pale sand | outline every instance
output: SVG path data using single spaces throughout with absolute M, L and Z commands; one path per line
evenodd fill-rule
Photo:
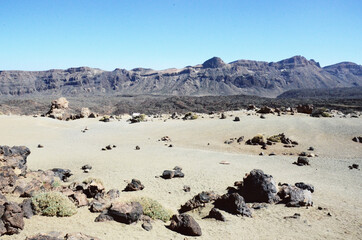
M 114 188 L 121 190 L 127 185 L 124 180 L 139 179 L 146 186 L 143 191 L 120 194 L 124 200 L 138 196 L 147 196 L 157 200 L 163 205 L 176 213 L 179 206 L 201 191 L 212 190 L 223 195 L 227 186 L 232 186 L 235 181 L 243 179 L 244 174 L 258 168 L 273 176 L 276 182 L 293 184 L 299 181 L 313 184 L 316 190 L 313 194 L 314 207 L 307 208 L 288 208 L 282 205 L 271 205 L 266 209 L 253 211 L 253 218 L 239 217 L 224 212 L 228 222 L 218 222 L 212 219 L 202 219 L 210 208 L 201 211 L 201 215 L 197 212 L 190 213 L 202 227 L 203 236 L 196 239 L 362 239 L 362 171 L 347 169 L 350 164 L 357 163 L 362 167 L 362 144 L 352 142 L 351 137 L 362 135 L 362 119 L 324 118 L 312 118 L 306 115 L 286 116 L 268 116 L 263 120 L 256 116 L 248 116 L 241 112 L 228 112 L 241 117 L 241 122 L 233 122 L 231 116 L 224 120 L 207 116 L 193 121 L 149 119 L 150 121 L 137 124 L 128 124 L 125 117 L 120 121 L 106 123 L 100 122 L 96 119 L 84 119 L 66 122 L 45 118 L 37 118 L 22 116 L 0 116 L 0 145 L 24 145 L 30 148 L 32 152 L 28 159 L 29 169 L 70 168 L 74 174 L 69 181 L 81 181 L 89 177 L 102 178 L 107 189 Z M 141 228 L 141 223 L 127 225 L 114 222 L 95 223 L 94 219 L 98 214 L 89 212 L 86 208 L 81 208 L 75 216 L 64 218 L 34 216 L 31 220 L 25 219 L 25 228 L 19 235 L 3 236 L 2 239 L 22 239 L 35 233 L 51 231 L 74 232 L 78 231 L 104 239 L 184 239 L 184 236 L 168 230 L 162 221 L 153 222 L 153 231 L 147 232 Z M 245 141 L 258 133 L 269 135 L 281 133 L 300 143 L 296 148 L 288 149 L 275 145 L 263 153 L 276 152 L 277 156 L 258 156 L 261 147 L 235 143 L 228 145 L 223 142 L 232 137 L 245 136 Z M 309 146 L 316 147 L 314 152 L 320 156 L 311 159 L 312 166 L 299 167 L 292 164 L 298 156 L 282 156 L 282 152 L 297 152 L 306 151 Z M 176 165 L 181 166 L 186 178 L 166 180 L 157 177 L 166 169 L 172 169 Z M 167 147 L 157 139 L 167 135 L 172 139 L 173 148 Z M 85 164 L 90 164 L 94 167 L 87 175 L 79 169 Z M 107 144 L 114 144 L 118 147 L 110 151 L 100 151 Z M 301 213 L 301 219 L 283 219 L 295 213 Z M 182 189 L 185 184 L 191 186 L 191 192 L 185 193 Z M 231 165 L 220 165 L 220 161 L 228 161 Z M 85 133 L 80 132 L 86 126 L 90 129 Z M 329 210 L 317 210 L 318 205 Z M 36 148 L 39 143 L 45 146 L 41 149 Z M 137 144 L 142 148 L 138 151 L 134 150 Z

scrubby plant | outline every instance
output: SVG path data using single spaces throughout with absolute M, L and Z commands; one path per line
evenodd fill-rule
M 272 142 L 281 142 L 281 140 L 283 136 L 284 135 L 279 134 L 278 135 L 274 135 L 267 138 L 267 140 L 271 141 Z
M 52 183 L 52 185 L 51 183 L 52 188 L 57 188 L 61 186 L 61 181 L 57 179 L 55 179 Z
M 32 203 L 35 213 L 40 215 L 49 216 L 55 216 L 62 217 L 71 216 L 77 213 L 77 209 L 73 202 L 67 197 L 61 193 L 59 192 L 42 192 L 44 193 L 39 193 L 33 196 L 31 200 L 32 200 Z
M 170 210 L 166 209 L 157 201 L 153 199 L 146 197 L 141 197 L 134 200 L 132 201 L 136 201 L 139 202 L 142 206 L 144 215 L 148 216 L 153 219 L 158 219 L 164 221 L 162 222 L 167 222 L 171 218 L 173 214 Z

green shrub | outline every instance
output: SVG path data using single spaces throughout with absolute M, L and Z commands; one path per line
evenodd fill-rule
M 272 142 L 281 142 L 281 140 L 282 136 L 279 134 L 278 135 L 274 135 L 267 138 L 267 140 L 271 141 Z
M 58 216 L 60 217 L 71 216 L 77 213 L 77 209 L 75 205 L 66 196 L 59 192 L 45 192 L 43 193 L 39 193 L 32 197 L 32 202 L 35 213 L 40 215 L 49 216 Z
M 157 201 L 147 197 L 142 197 L 134 200 L 135 201 L 139 202 L 142 205 L 143 209 L 144 215 L 148 216 L 153 219 L 158 219 L 164 221 L 162 222 L 167 222 L 172 217 L 173 213 L 169 210 L 166 209 L 158 202 Z
M 324 112 L 320 115 L 322 115 L 322 117 L 332 117 L 328 112 Z

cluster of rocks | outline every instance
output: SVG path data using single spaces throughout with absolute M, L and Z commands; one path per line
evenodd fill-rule
M 115 145 L 110 145 L 112 144 L 108 145 L 102 148 L 101 150 L 104 151 L 109 150 L 113 150 L 111 149 L 118 147 Z
M 132 124 L 133 123 L 139 123 L 145 121 L 146 121 L 146 115 L 144 114 L 135 113 L 133 114 L 132 115 L 132 119 L 131 117 L 128 121 Z
M 73 113 L 74 111 L 69 108 L 69 103 L 66 98 L 62 97 L 58 99 L 51 102 L 51 106 L 49 110 L 44 116 L 60 120 L 73 120 L 83 118 L 94 118 L 98 116 L 97 114 L 92 112 L 87 108 L 82 108 L 80 112 L 81 113 Z
M 297 161 L 292 164 L 294 164 L 298 166 L 301 166 L 310 165 L 310 158 L 318 156 L 316 154 L 312 153 L 305 152 L 301 152 L 298 157 Z M 312 147 L 311 147 L 307 150 L 312 151 L 315 149 Z
M 259 209 L 266 206 L 259 204 L 262 203 L 273 204 L 271 203 L 284 204 L 288 207 L 292 207 L 313 206 L 312 195 L 314 191 L 314 186 L 300 182 L 293 185 L 287 184 L 280 184 L 279 189 L 271 175 L 265 174 L 262 170 L 254 169 L 244 177 L 243 181 L 239 181 L 235 182 L 234 187 L 229 187 L 228 192 L 220 196 L 211 191 L 207 192 L 202 192 L 198 194 L 181 206 L 179 210 L 180 215 L 173 215 L 171 223 L 169 227 L 170 229 L 185 235 L 194 236 L 201 236 L 202 233 L 199 224 L 189 215 L 185 213 L 191 210 L 204 207 L 211 202 L 214 206 L 211 210 L 206 218 L 213 218 L 220 221 L 225 221 L 225 218 L 220 210 L 237 215 L 252 217 L 252 211 L 247 203 L 253 203 L 252 208 Z
M 349 166 L 349 168 L 350 170 L 354 169 L 361 170 L 359 168 L 359 164 L 353 164 Z
M 164 170 L 161 176 L 164 179 L 181 178 L 185 177 L 184 176 L 184 173 L 182 172 L 182 168 L 178 166 L 177 166 L 172 169 L 174 170 Z
M 264 135 L 260 134 L 257 135 L 252 138 L 247 140 L 246 143 L 248 145 L 260 145 L 262 149 L 267 149 L 267 145 L 273 145 L 277 143 L 282 143 L 284 147 L 289 148 L 293 147 L 296 145 L 298 145 L 298 142 L 286 137 L 284 133 L 282 133 L 280 134 L 274 135 L 267 138 Z
M 235 138 L 231 138 L 227 140 L 224 141 L 224 144 L 231 144 L 235 142 L 236 142 L 240 144 L 244 141 L 244 136 L 240 136 L 242 137 Z

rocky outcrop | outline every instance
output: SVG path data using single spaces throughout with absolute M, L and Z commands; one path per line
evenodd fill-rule
M 240 189 L 240 192 L 247 202 L 261 202 L 272 203 L 278 201 L 277 196 L 277 187 L 274 180 L 272 176 L 264 173 L 263 171 L 258 169 L 254 169 L 248 174 L 246 176 L 243 181 L 243 184 Z

